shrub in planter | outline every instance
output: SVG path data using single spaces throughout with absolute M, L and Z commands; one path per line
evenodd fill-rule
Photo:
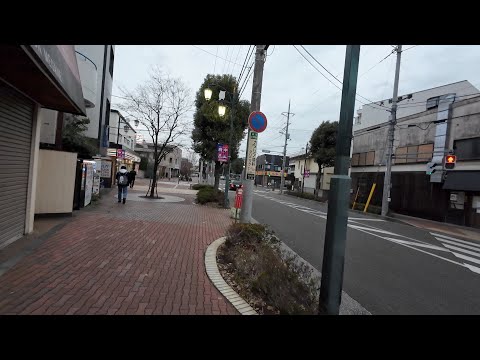
M 213 190 L 213 186 L 205 184 L 194 184 L 193 186 L 192 184 L 192 189 L 197 190 L 199 190 L 205 188 L 212 188 Z
M 281 314 L 316 314 L 318 306 L 318 285 L 316 280 L 312 277 L 312 273 L 310 268 L 293 257 L 283 253 L 278 245 L 279 241 L 266 227 L 260 224 L 234 224 L 228 229 L 225 244 L 219 252 L 219 261 L 224 264 L 233 276 L 234 282 L 241 288 L 242 295 L 251 299 L 259 297 L 274 308 Z
M 219 204 L 223 204 L 223 192 L 210 186 L 208 186 L 200 189 L 197 194 L 197 203 L 204 204 L 211 202 L 216 202 Z

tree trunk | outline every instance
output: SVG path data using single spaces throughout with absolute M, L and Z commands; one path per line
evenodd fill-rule
M 157 182 L 157 173 L 158 165 L 156 161 L 154 163 L 153 170 L 151 186 L 150 193 L 149 197 L 154 197 L 155 195 L 155 190 Z
M 316 178 L 315 190 L 315 194 L 314 198 L 317 199 L 318 199 L 318 194 L 319 192 L 322 175 L 322 167 L 323 166 L 319 165 L 319 171 Z
M 220 175 L 222 170 L 221 162 L 215 161 L 215 171 L 214 173 L 215 177 L 214 188 L 217 189 L 219 188 Z

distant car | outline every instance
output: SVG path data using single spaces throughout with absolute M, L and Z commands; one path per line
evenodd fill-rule
M 225 180 L 225 176 L 223 175 L 221 175 L 220 178 L 220 180 Z
M 234 190 L 235 192 L 237 188 L 242 188 L 242 184 L 241 181 L 238 180 L 234 180 L 230 182 L 229 190 Z

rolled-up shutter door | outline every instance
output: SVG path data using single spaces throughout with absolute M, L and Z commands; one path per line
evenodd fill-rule
M 24 235 L 26 213 L 31 144 L 34 103 L 30 100 L 7 85 L 0 81 L 0 127 L 1 131 L 0 152 L 0 248 L 7 242 L 13 241 Z

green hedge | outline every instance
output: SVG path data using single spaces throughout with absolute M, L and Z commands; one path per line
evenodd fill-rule
M 211 202 L 216 202 L 220 205 L 222 205 L 224 200 L 223 192 L 217 189 L 215 189 L 211 186 L 207 186 L 200 189 L 197 194 L 197 203 L 201 204 L 205 204 Z
M 194 184 L 192 187 L 192 189 L 197 190 L 203 189 L 205 188 L 209 188 L 213 189 L 213 186 L 204 184 Z

